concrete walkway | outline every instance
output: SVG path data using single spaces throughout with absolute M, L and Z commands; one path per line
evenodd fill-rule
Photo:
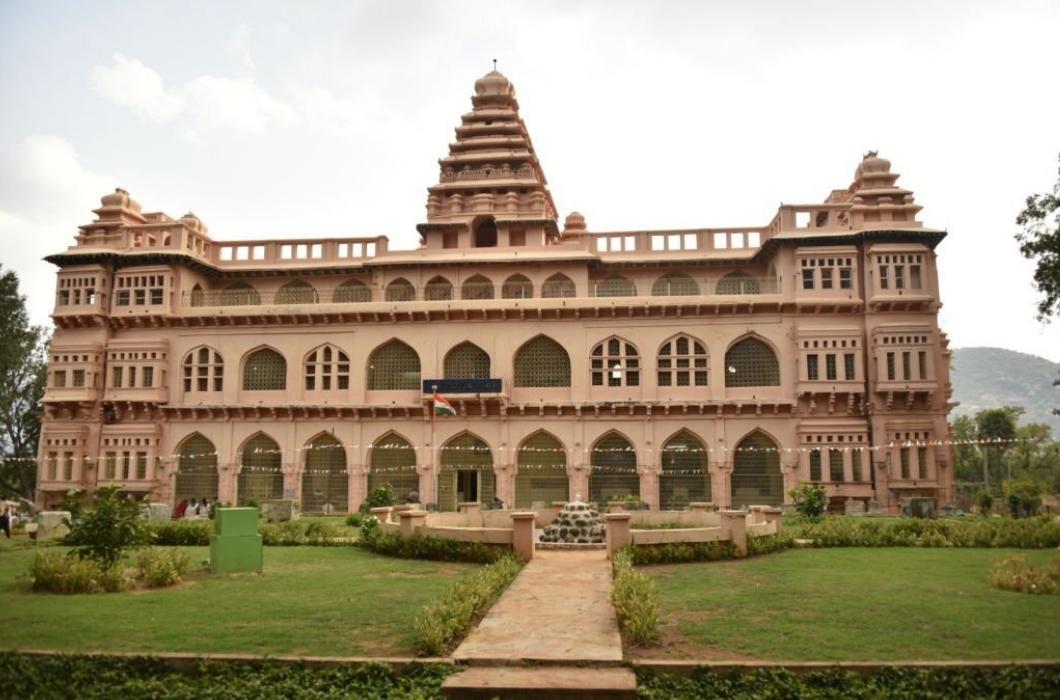
M 484 665 L 511 665 L 527 661 L 560 664 L 592 663 L 598 665 L 619 664 L 622 660 L 622 647 L 616 615 L 610 601 L 612 579 L 610 564 L 603 549 L 582 551 L 536 551 L 534 557 L 481 622 L 455 651 L 453 657 L 456 661 Z

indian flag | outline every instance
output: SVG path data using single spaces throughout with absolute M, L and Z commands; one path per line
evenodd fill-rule
M 434 414 L 437 416 L 456 416 L 456 411 L 450 402 L 436 393 L 433 396 Z

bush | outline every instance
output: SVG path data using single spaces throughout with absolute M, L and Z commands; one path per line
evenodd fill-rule
M 186 552 L 180 549 L 167 550 L 152 547 L 141 550 L 138 555 L 137 564 L 139 577 L 147 587 L 153 588 L 171 586 L 181 581 L 190 570 L 190 558 Z
M 424 607 L 415 619 L 414 625 L 417 647 L 421 653 L 432 656 L 444 655 L 470 629 L 476 617 L 490 607 L 514 579 L 522 567 L 522 562 L 509 554 L 461 579 L 440 598 Z
M 365 518 L 364 514 L 358 513 L 352 513 L 346 518 L 345 522 L 348 527 L 358 529 L 356 528 L 360 528 Z
M 827 508 L 827 495 L 824 487 L 810 483 L 801 483 L 797 488 L 790 490 L 789 494 L 793 500 L 796 510 L 802 517 L 811 522 L 819 522 Z
M 626 551 L 632 564 L 638 566 L 646 565 L 669 564 L 703 561 L 711 561 L 736 558 L 738 553 L 734 544 L 729 541 L 711 542 L 671 543 L 656 545 L 645 545 L 629 547 Z
M 654 580 L 648 576 L 634 571 L 631 548 L 627 547 L 616 553 L 613 559 L 613 585 L 611 598 L 619 624 L 628 641 L 635 646 L 649 645 L 659 637 L 658 626 L 662 615 Z
M 126 590 L 130 587 L 130 582 L 123 566 L 120 563 L 108 569 L 100 570 L 97 580 L 100 589 L 105 592 L 109 593 L 120 592 Z
M 400 558 L 469 563 L 489 564 L 498 561 L 507 554 L 507 550 L 501 547 L 496 547 L 477 542 L 464 542 L 429 536 L 414 535 L 406 537 L 394 534 L 385 534 L 378 530 L 377 521 L 374 529 L 368 524 L 375 518 L 370 518 L 362 527 L 362 534 L 356 545 L 378 554 Z M 366 528 L 370 531 L 369 537 L 364 535 Z
M 383 485 L 373 489 L 362 503 L 359 510 L 363 514 L 369 513 L 372 508 L 392 506 L 395 504 L 395 498 L 393 490 L 389 483 L 384 483 Z
M 974 498 L 976 506 L 977 506 L 981 515 L 989 515 L 994 503 L 993 495 L 987 489 L 982 489 L 977 491 Z
M 1034 549 L 1060 547 L 1060 523 L 1048 516 L 1021 519 L 1001 518 L 924 519 L 902 518 L 868 520 L 841 516 L 823 518 L 821 522 L 802 525 L 790 525 L 785 529 L 795 537 L 812 540 L 816 547 L 835 547 L 852 546 L 865 547 L 896 546 L 1014 548 Z
M 794 536 L 791 533 L 784 531 L 775 534 L 760 536 L 748 536 L 748 552 L 750 556 L 770 554 L 789 549 L 795 546 Z
M 81 559 L 71 554 L 64 554 L 57 552 L 38 552 L 31 563 L 29 572 L 32 591 L 68 594 L 103 592 L 118 592 L 126 589 L 129 583 L 122 567 L 117 565 L 102 570 L 98 564 L 90 559 Z
M 126 550 L 144 545 L 150 541 L 150 533 L 139 511 L 139 504 L 123 497 L 117 487 L 102 487 L 96 493 L 96 506 L 87 512 L 73 525 L 64 542 L 73 546 L 75 554 L 83 559 L 90 559 L 98 564 L 100 569 L 109 569 L 118 564 Z
M 1052 562 L 1052 570 L 1045 568 L 1040 568 L 1029 562 L 1024 556 L 1010 555 L 993 565 L 989 578 L 991 585 L 997 588 L 1033 594 L 1049 594 L 1060 595 L 1060 556 L 1055 557 Z
M 1028 479 L 1006 481 L 1003 486 L 1010 515 L 1014 518 L 1029 517 L 1036 515 L 1041 505 L 1041 488 L 1035 481 Z
M 151 523 L 149 527 L 154 544 L 162 546 L 208 546 L 213 529 L 213 523 L 209 521 L 198 520 L 184 521 L 183 519 L 164 523 Z

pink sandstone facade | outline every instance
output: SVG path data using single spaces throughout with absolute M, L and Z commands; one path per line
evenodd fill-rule
M 154 500 L 173 502 L 194 497 L 241 503 L 294 498 L 307 512 L 355 510 L 372 487 L 387 483 L 445 511 L 466 500 L 526 509 L 579 495 L 599 501 L 634 495 L 657 510 L 711 500 L 720 507 L 783 503 L 801 480 L 824 484 L 836 507 L 853 498 L 892 512 L 910 495 L 951 500 L 953 479 L 948 447 L 949 351 L 937 323 L 939 300 L 935 248 L 946 232 L 923 227 L 911 191 L 898 187 L 889 162 L 870 152 L 858 166 L 852 183 L 815 205 L 783 205 L 767 226 L 686 230 L 597 232 L 576 212 L 560 221 L 508 79 L 494 71 L 481 78 L 428 198 L 417 250 L 389 250 L 387 238 L 214 241 L 195 215 L 146 214 L 125 190 L 108 193 L 71 248 L 47 258 L 59 267 L 39 472 L 39 501 L 52 504 L 67 491 L 110 484 Z M 457 416 L 430 420 L 433 386 L 456 408 Z

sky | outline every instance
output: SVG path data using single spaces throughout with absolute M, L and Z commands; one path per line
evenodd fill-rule
M 428 193 L 477 80 L 495 59 L 512 83 L 561 216 L 580 210 L 595 231 L 766 225 L 780 203 L 819 203 L 833 189 L 847 187 L 864 152 L 878 149 L 917 197 L 924 224 L 950 232 L 938 249 L 943 305 L 941 324 L 953 347 L 998 346 L 1060 360 L 1060 321 L 1036 322 L 1032 264 L 1017 253 L 1015 220 L 1028 194 L 1050 191 L 1056 181 L 1060 146 L 1060 91 L 1056 86 L 1060 2 L 803 2 L 440 2 L 68 2 L 0 0 L 0 265 L 18 271 L 34 322 L 47 324 L 54 297 L 54 268 L 40 258 L 68 247 L 103 194 L 123 186 L 149 211 L 199 215 L 215 240 L 386 234 L 393 248 L 415 247 Z

